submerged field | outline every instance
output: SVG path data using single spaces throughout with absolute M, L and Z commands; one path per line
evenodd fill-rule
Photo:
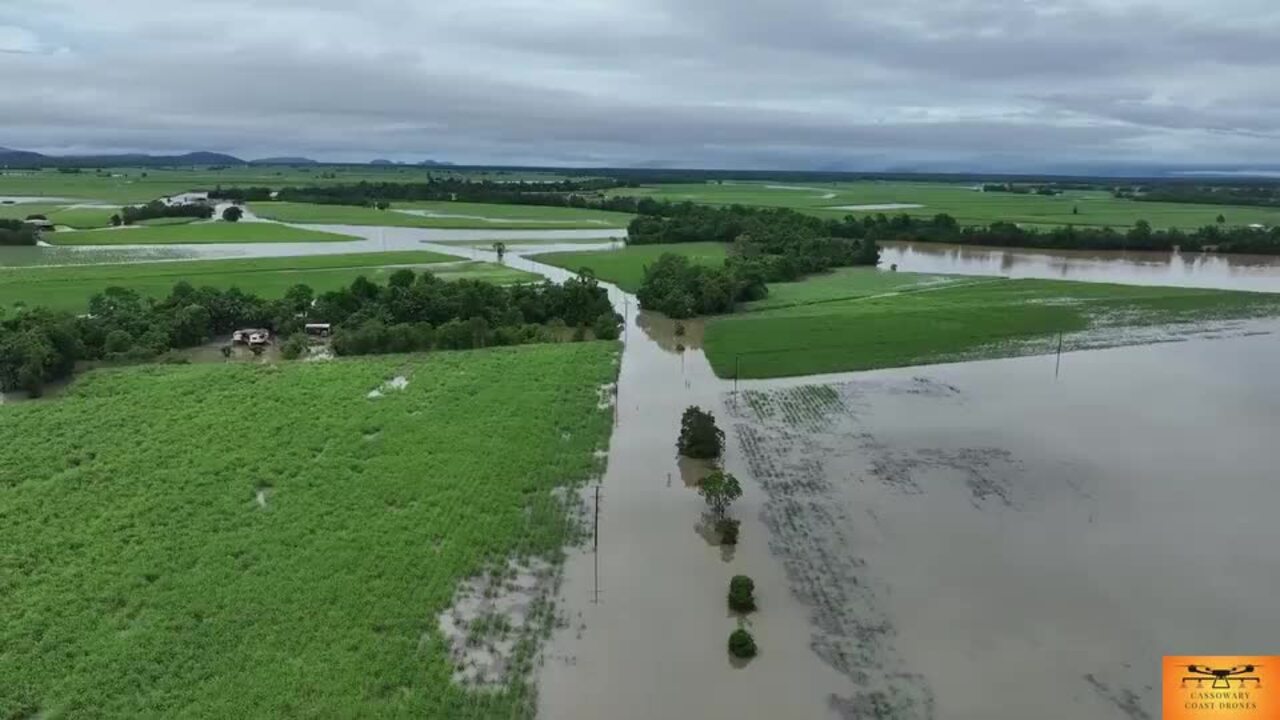
M 158 225 L 71 232 L 58 232 L 44 238 L 54 245 L 110 245 L 177 244 L 260 243 L 302 242 L 338 242 L 359 240 L 349 236 L 270 223 L 245 222 L 233 223 L 218 221 L 173 225 Z
M 566 515 L 553 490 L 596 474 L 611 424 L 599 403 L 598 387 L 614 379 L 616 344 L 588 343 L 319 363 L 150 367 L 90 373 L 59 399 L 0 406 L 0 436 L 30 441 L 0 443 L 0 717 L 278 717 L 293 716 L 487 718 L 524 717 L 531 697 L 519 679 L 498 690 L 467 690 L 450 680 L 458 669 L 436 623 L 462 581 L 490 570 L 504 577 L 508 557 L 556 557 L 567 535 Z M 470 631 L 483 646 L 502 632 L 491 624 Z
M 492 263 L 459 261 L 454 257 L 426 251 L 393 252 L 221 260 L 210 260 L 10 269 L 0 269 L 0 309 L 20 303 L 28 307 L 41 307 L 82 312 L 93 295 L 111 286 L 129 288 L 147 297 L 160 298 L 168 295 L 174 284 L 184 281 L 196 287 L 210 286 L 222 289 L 233 287 L 268 298 L 282 297 L 287 289 L 298 284 L 306 284 L 318 293 L 345 287 L 360 275 L 383 284 L 389 274 L 402 267 L 421 268 L 447 280 L 466 278 L 499 283 L 510 283 L 537 279 L 536 275 Z
M 688 257 L 693 263 L 715 266 L 721 265 L 726 256 L 726 245 L 722 243 L 702 242 L 664 245 L 643 245 L 629 246 L 614 250 L 550 253 L 531 256 L 534 260 L 576 272 L 582 268 L 590 269 L 600 280 L 615 284 L 625 291 L 634 293 L 640 286 L 643 280 L 645 267 L 655 261 L 664 253 L 676 253 Z
M 1142 218 L 1157 228 L 1177 227 L 1191 229 L 1214 224 L 1221 213 L 1230 225 L 1264 224 L 1280 226 L 1280 209 L 1258 207 L 1140 202 L 1114 198 L 1107 191 L 1069 191 L 1054 197 L 976 191 L 976 184 L 862 181 L 834 183 L 717 183 L 662 185 L 629 190 L 622 193 L 647 195 L 655 198 L 720 205 L 738 204 L 771 207 L 787 207 L 824 217 L 835 218 L 882 213 L 891 215 L 903 213 L 927 217 L 946 212 L 963 224 L 987 224 L 996 221 L 1045 226 L 1060 225 L 1129 227 Z
M 1025 279 L 963 278 L 855 269 L 796 283 L 771 285 L 770 299 L 745 307 L 745 313 L 709 319 L 704 337 L 707 356 L 717 376 L 757 378 L 863 370 L 1052 351 L 1051 344 L 1062 333 L 1066 347 L 1120 345 L 1138 341 L 1132 332 L 1157 326 L 1280 315 L 1280 294 Z M 885 282 L 911 283 L 913 276 L 919 284 L 884 293 Z
M 625 214 L 581 209 L 524 205 L 436 202 L 417 202 L 395 203 L 387 210 L 356 206 L 281 202 L 253 202 L 250 208 L 261 217 L 282 222 L 340 225 L 359 225 L 459 229 L 598 229 L 604 227 L 625 228 L 631 217 Z

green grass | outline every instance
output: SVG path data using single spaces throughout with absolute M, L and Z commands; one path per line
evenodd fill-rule
M 472 203 L 400 203 L 387 210 L 355 206 L 278 202 L 254 202 L 249 207 L 260 217 L 290 223 L 366 225 L 454 229 L 541 229 L 590 229 L 625 228 L 630 219 L 629 215 L 591 210 L 519 205 L 495 205 Z M 405 213 L 397 210 L 415 210 L 463 217 L 429 217 Z
M 357 241 L 355 237 L 269 223 L 230 223 L 219 221 L 215 222 L 160 226 L 139 226 L 126 228 L 53 233 L 44 238 L 53 245 L 113 245 L 180 244 L 256 243 L 301 242 L 328 242 Z
M 24 203 L 11 205 L 0 205 L 0 218 L 26 219 L 30 214 L 43 214 L 57 225 L 63 225 L 79 229 L 88 229 L 106 227 L 110 224 L 110 216 L 119 212 L 119 208 L 78 208 L 71 204 Z
M 1142 218 L 1157 228 L 1177 227 L 1191 229 L 1213 224 L 1221 212 L 1231 225 L 1261 224 L 1280 225 L 1280 209 L 1252 207 L 1137 202 L 1112 198 L 1109 193 L 1097 191 L 1070 191 L 1056 197 L 976 192 L 973 184 L 862 181 L 835 183 L 753 183 L 665 185 L 620 191 L 620 194 L 642 194 L 657 198 L 717 205 L 737 204 L 771 207 L 788 207 L 825 218 L 840 218 L 846 215 L 901 214 L 929 217 L 939 213 L 950 214 L 963 224 L 987 224 L 999 220 L 1039 226 L 1063 225 L 1129 227 Z M 897 210 L 838 210 L 839 206 L 872 204 L 915 204 L 923 207 Z M 769 185 L 807 189 L 776 189 Z
M 893 295 L 840 296 L 849 292 L 828 283 L 825 303 L 817 289 L 771 285 L 775 297 L 800 297 L 805 302 L 708 320 L 705 336 L 705 351 L 717 375 L 752 378 L 828 373 L 1017 355 L 1046 350 L 1056 335 L 1105 330 L 1114 331 L 1094 344 L 1126 344 L 1124 328 L 1275 315 L 1280 313 L 1280 295 L 1212 290 L 1134 286 L 1046 280 L 974 279 L 968 282 L 922 285 Z
M 190 224 L 197 221 L 197 218 L 187 217 L 159 217 L 140 221 L 135 224 L 145 226 L 169 226 Z
M 453 667 L 435 621 L 462 580 L 499 566 L 507 556 L 556 556 L 566 539 L 568 524 L 552 489 L 589 478 L 602 468 L 591 453 L 607 446 L 611 418 L 598 407 L 598 386 L 615 378 L 614 343 L 586 343 L 314 363 L 153 366 L 89 373 L 61 398 L 0 406 L 0 436 L 34 440 L 0 445 L 0 718 L 336 717 L 525 718 L 526 685 L 498 693 L 469 692 L 450 682 Z M 365 394 L 398 374 L 408 377 L 408 387 L 371 401 Z M 267 490 L 265 508 L 254 500 L 259 489 Z
M 534 260 L 573 271 L 585 268 L 591 269 L 599 279 L 616 285 L 627 292 L 636 292 L 643 281 L 644 268 L 665 253 L 674 253 L 687 256 L 692 262 L 712 266 L 721 266 L 726 256 L 726 245 L 722 243 L 706 242 L 663 245 L 650 245 L 628 246 L 613 250 L 549 253 L 531 256 Z
M 504 284 L 535 280 L 540 276 L 492 263 L 459 261 L 451 256 L 425 251 L 394 252 L 241 259 L 4 269 L 0 269 L 0 309 L 20 303 L 28 307 L 45 307 L 83 313 L 91 296 L 111 286 L 125 287 L 152 298 L 165 298 L 177 282 L 186 281 L 197 287 L 210 286 L 222 289 L 234 287 L 268 298 L 280 298 L 289 287 L 300 283 L 310 285 L 317 293 L 345 287 L 360 274 L 381 283 L 397 268 L 408 266 L 428 270 L 447 280 L 467 278 Z

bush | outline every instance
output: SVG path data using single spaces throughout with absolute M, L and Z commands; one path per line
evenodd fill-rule
M 730 582 L 728 597 L 728 604 L 731 610 L 742 613 L 754 612 L 757 608 L 754 596 L 754 582 L 746 575 L 735 575 Z
M 728 646 L 730 654 L 736 658 L 745 659 L 753 658 L 757 655 L 758 649 L 751 634 L 745 628 L 739 628 L 730 635 Z
M 222 217 L 223 221 L 234 223 L 239 221 L 243 216 L 244 212 L 239 206 L 232 205 L 223 210 L 221 217 Z
M 720 457 L 723 451 L 724 433 L 716 425 L 714 416 L 696 406 L 688 407 L 682 417 L 681 430 L 678 442 L 678 450 L 684 456 L 696 459 L 712 459 Z
M 596 339 L 601 340 L 616 340 L 620 334 L 619 325 L 621 321 L 619 316 L 616 312 L 609 311 L 598 316 L 593 324 L 593 333 Z
M 722 518 L 716 521 L 715 529 L 719 535 L 721 544 L 726 545 L 736 545 L 738 541 L 740 522 L 729 518 Z
M 286 340 L 281 347 L 281 354 L 284 359 L 289 360 L 295 360 L 305 355 L 309 346 L 309 340 L 304 333 L 295 333 Z

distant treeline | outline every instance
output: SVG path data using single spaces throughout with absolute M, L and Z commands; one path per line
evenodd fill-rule
M 676 318 L 732 312 L 737 303 L 760 299 L 768 295 L 767 283 L 789 281 L 838 266 L 875 265 L 879 258 L 879 247 L 850 217 L 843 221 L 824 220 L 787 209 L 768 209 L 733 206 L 720 208 L 684 203 L 656 203 L 649 199 L 648 213 L 634 219 L 629 229 L 628 244 L 643 244 L 715 241 L 732 243 L 730 257 L 718 268 L 697 265 L 676 254 L 665 254 L 647 268 L 637 296 L 642 306 Z
M 1043 185 L 1031 185 L 1008 183 L 987 183 L 982 186 L 983 192 L 999 192 L 1028 195 L 1033 194 L 1047 196 L 1055 196 L 1062 193 L 1064 189 L 1057 186 Z
M 300 334 L 306 322 L 327 322 L 335 325 L 334 350 L 340 354 L 386 353 L 435 348 L 455 349 L 559 340 L 564 329 L 573 328 L 573 338 L 617 338 L 619 322 L 604 291 L 592 278 L 570 279 L 560 286 L 549 282 L 506 287 L 475 280 L 444 281 L 429 273 L 403 269 L 394 272 L 385 286 L 359 276 L 348 288 L 316 295 L 307 285 L 295 285 L 281 299 L 267 300 L 234 288 L 227 290 L 177 283 L 168 297 L 158 301 L 144 298 L 132 290 L 112 286 L 91 298 L 88 315 L 79 316 L 40 308 L 21 311 L 0 322 L 0 391 L 22 389 L 40 395 L 46 383 L 68 377 L 80 361 L 141 361 L 164 358 L 169 350 L 199 346 L 214 337 L 247 327 L 269 328 L 279 337 L 290 337 L 285 349 L 306 346 Z
M 37 244 L 38 232 L 34 226 L 20 220 L 0 218 L 0 246 L 30 246 Z
M 199 203 L 169 205 L 159 201 L 153 201 L 141 206 L 129 206 L 123 207 L 120 213 L 112 216 L 111 221 L 113 225 L 129 225 L 146 220 L 162 218 L 185 217 L 209 220 L 213 215 L 214 209 L 211 205 Z
M 1178 203 L 1280 207 L 1280 186 L 1274 185 L 1168 185 L 1144 188 L 1118 188 L 1112 193 L 1117 197 L 1143 202 L 1165 202 Z
M 267 187 L 217 188 L 210 192 L 210 197 L 238 202 L 274 200 L 290 202 L 349 205 L 373 207 L 383 203 L 402 201 L 457 201 L 502 204 L 518 204 L 607 209 L 619 209 L 629 213 L 635 202 L 628 198 L 609 199 L 600 194 L 606 190 L 636 186 L 632 183 L 607 178 L 576 180 L 521 182 L 472 181 L 455 177 L 443 177 L 415 183 L 385 182 L 296 187 L 286 187 L 277 191 Z
M 961 227 L 952 216 L 940 214 L 928 219 L 902 215 L 890 217 L 879 215 L 855 221 L 863 227 L 864 236 L 880 241 L 907 240 L 1007 247 L 1062 249 L 1152 251 L 1170 251 L 1177 248 L 1185 252 L 1212 251 L 1226 253 L 1280 254 L 1280 228 L 1265 229 L 1212 225 L 1191 231 L 1153 229 L 1147 221 L 1139 221 L 1127 231 L 1104 228 L 1067 226 L 1048 229 L 1024 228 L 1012 223 L 999 222 L 984 226 Z

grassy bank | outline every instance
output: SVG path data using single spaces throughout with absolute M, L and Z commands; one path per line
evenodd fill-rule
M 726 256 L 726 244 L 708 242 L 658 245 L 625 246 L 615 250 L 551 253 L 530 256 L 534 260 L 573 271 L 585 268 L 591 269 L 600 280 L 614 284 L 628 292 L 636 292 L 643 281 L 645 267 L 653 262 L 664 253 L 670 252 L 687 256 L 695 263 L 719 266 Z
M 309 285 L 318 293 L 343 287 L 360 275 L 381 283 L 398 267 L 410 266 L 430 270 L 445 279 L 470 278 L 502 283 L 532 280 L 539 276 L 491 263 L 458 261 L 455 257 L 424 251 L 347 254 L 312 256 L 101 265 L 0 269 L 0 309 L 21 303 L 29 307 L 43 307 L 82 312 L 93 295 L 111 286 L 126 287 L 148 297 L 166 297 L 176 282 L 185 281 L 197 287 L 210 286 L 222 289 L 234 287 L 268 298 L 281 297 L 288 288 L 299 283 Z
M 319 363 L 150 367 L 91 373 L 59 399 L 0 406 L 0 435 L 40 441 L 0 443 L 0 606 L 0 717 L 518 717 L 529 699 L 520 683 L 504 692 L 469 692 L 450 681 L 454 668 L 435 621 L 463 579 L 499 567 L 509 555 L 554 554 L 566 539 L 565 517 L 551 491 L 599 471 L 593 452 L 607 444 L 610 416 L 598 407 L 598 386 L 614 378 L 614 343 L 588 343 Z M 409 386 L 370 400 L 367 393 L 402 374 Z
M 1028 343 L 1091 330 L 1108 330 L 1280 314 L 1280 295 L 1210 290 L 1135 286 L 1044 280 L 973 279 L 963 283 L 954 278 L 937 281 L 923 275 L 920 284 L 889 295 L 870 290 L 883 284 L 885 272 L 852 269 L 848 274 L 865 273 L 871 277 L 864 283 L 837 283 L 828 278 L 792 284 L 773 285 L 770 299 L 738 315 L 710 319 L 705 334 L 705 351 L 718 376 L 758 378 L 860 370 L 1022 354 L 1029 351 Z M 909 282 L 911 274 L 897 273 L 900 282 Z M 855 292 L 859 285 L 869 289 L 862 296 Z M 1113 344 L 1126 342 L 1121 331 Z
M 441 202 L 396 203 L 388 210 L 354 206 L 280 202 L 253 202 L 250 208 L 261 217 L 278 221 L 309 224 L 361 225 L 456 229 L 520 230 L 625 228 L 631 217 L 625 214 L 567 208 L 520 205 L 501 205 Z
M 254 223 L 250 222 L 232 223 L 219 221 L 213 222 L 176 225 L 140 226 L 112 229 L 55 233 L 44 238 L 54 245 L 120 245 L 165 244 L 269 243 L 288 242 L 339 242 L 360 240 L 354 237 L 269 223 Z

